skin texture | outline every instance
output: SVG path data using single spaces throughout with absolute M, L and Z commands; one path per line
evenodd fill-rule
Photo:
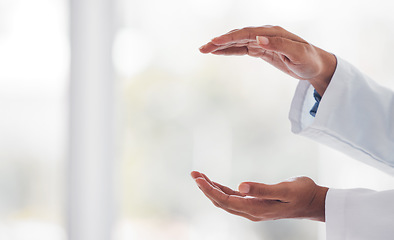
M 228 56 L 235 55 L 248 55 L 254 57 L 260 58 L 289 75 L 297 79 L 309 81 L 320 95 L 323 96 L 336 68 L 337 61 L 334 55 L 314 46 L 298 36 L 278 26 L 263 26 L 261 27 L 249 27 L 241 29 L 236 29 L 215 38 L 200 48 L 200 52 L 205 54 L 210 53 L 216 55 L 224 55 Z
M 337 61 L 334 55 L 314 46 L 298 36 L 278 26 L 263 26 L 261 27 L 250 27 L 234 30 L 214 38 L 199 49 L 201 53 L 227 56 L 236 55 L 247 55 L 260 58 L 289 75 L 297 79 L 309 81 L 322 97 L 329 84 L 336 68 Z M 194 170 L 191 174 L 200 189 L 212 202 L 216 206 L 232 214 L 244 217 L 253 221 L 261 221 L 290 218 L 307 219 L 325 222 L 325 200 L 328 188 L 316 185 L 314 181 L 307 177 L 298 177 L 273 185 L 251 182 L 241 183 L 237 191 L 212 181 L 205 175 Z
M 244 182 L 239 185 L 239 190 L 237 191 L 210 180 L 205 174 L 195 171 L 190 174 L 200 189 L 211 201 L 216 206 L 232 214 L 244 217 L 252 221 L 262 221 L 293 218 L 300 219 L 307 219 L 325 222 L 325 199 L 328 188 L 316 185 L 313 180 L 307 177 L 301 177 L 293 178 L 277 184 L 271 185 L 253 182 Z

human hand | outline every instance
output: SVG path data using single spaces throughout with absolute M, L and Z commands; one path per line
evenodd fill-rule
M 278 26 L 263 26 L 261 27 L 250 27 L 233 30 L 225 34 L 212 39 L 211 41 L 201 47 L 200 50 L 203 53 L 211 53 L 217 55 L 247 55 L 260 58 L 293 77 L 302 80 L 308 80 L 322 97 L 335 71 L 337 62 L 336 57 L 332 54 L 310 44 L 298 36 L 293 34 Z
M 325 222 L 325 200 L 328 188 L 316 185 L 313 180 L 307 177 L 301 177 L 293 178 L 283 182 L 273 185 L 251 182 L 244 182 L 239 185 L 239 192 L 215 182 L 211 181 L 206 175 L 196 171 L 192 171 L 191 175 L 201 190 L 212 202 L 215 206 L 221 208 L 230 213 L 236 215 L 241 216 L 253 221 L 261 221 L 292 218 L 298 218 L 307 219 Z

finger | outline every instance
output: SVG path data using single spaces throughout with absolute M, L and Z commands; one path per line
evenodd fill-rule
M 212 54 L 219 55 L 224 55 L 228 56 L 233 55 L 238 56 L 247 55 L 248 53 L 248 48 L 246 47 L 231 47 L 226 49 L 213 51 Z
M 213 199 L 203 191 L 204 194 L 214 205 L 215 206 L 222 209 L 231 214 L 243 217 L 248 219 L 252 221 L 259 221 L 260 219 L 250 215 L 246 213 L 236 211 L 231 209 L 225 208 L 225 207 L 221 205 Z M 200 189 L 202 190 L 201 187 Z
M 214 185 L 212 181 L 207 177 L 208 176 L 203 173 L 201 173 L 201 176 L 205 179 L 212 185 Z
M 227 212 L 231 214 L 243 217 L 248 219 L 252 221 L 259 221 L 260 219 L 256 217 L 250 215 L 246 213 L 240 212 L 233 210 L 225 208 L 220 205 L 214 200 L 210 198 L 207 196 L 214 205 L 215 206 L 222 209 Z
M 299 59 L 303 59 L 305 55 L 308 46 L 310 45 L 306 43 L 302 43 L 284 38 L 280 37 L 272 37 L 258 36 L 257 38 L 259 46 L 266 50 L 282 54 L 286 57 L 282 60 L 286 61 L 286 58 L 290 61 L 285 62 L 286 64 L 291 63 L 295 64 L 299 63 Z
M 229 195 L 224 193 L 216 188 L 212 187 L 204 178 L 196 178 L 196 182 L 205 195 L 209 198 L 214 205 L 225 210 L 226 211 L 233 214 L 245 217 L 253 221 L 262 220 L 276 219 L 281 218 L 283 210 L 285 206 L 281 202 L 264 199 L 245 197 L 233 195 Z
M 206 54 L 206 53 L 210 53 L 216 51 L 234 47 L 243 47 L 245 46 L 257 48 L 262 48 L 259 46 L 258 45 L 256 40 L 246 43 L 233 43 L 222 45 L 216 45 L 211 42 L 207 43 L 207 44 L 200 47 L 200 52 Z
M 195 179 L 197 184 L 200 189 L 204 194 L 205 195 L 210 199 L 215 206 L 220 207 L 219 203 L 214 200 L 210 195 L 207 195 L 206 191 L 202 188 L 198 182 L 198 179 L 204 179 L 208 184 L 209 182 L 210 187 L 213 188 L 217 188 L 215 189 L 219 190 L 218 188 L 214 186 L 212 182 L 208 179 L 208 181 L 200 172 L 200 177 L 198 177 Z
M 217 45 L 216 45 L 211 42 L 208 43 L 200 47 L 199 49 L 201 53 L 209 53 L 213 51 L 218 49 L 221 46 Z
M 225 193 L 229 195 L 232 195 L 245 196 L 245 194 L 243 194 L 228 187 L 222 185 L 216 182 L 213 182 L 213 184 L 219 188 Z
M 236 191 L 235 191 L 228 187 L 222 185 L 216 182 L 211 181 L 204 173 L 201 173 L 202 177 L 209 183 L 213 186 L 219 189 L 224 193 L 230 195 L 236 195 L 241 196 L 243 195 Z
M 241 193 L 230 188 L 220 184 L 216 182 L 211 181 L 204 173 L 201 173 L 202 176 L 212 185 L 219 189 L 226 194 L 231 195 L 244 196 L 246 195 L 241 194 Z
M 193 179 L 195 179 L 199 177 L 203 177 L 202 173 L 201 173 L 198 171 L 193 171 L 189 174 L 191 175 Z
M 192 178 L 195 179 L 199 177 L 202 177 L 201 173 L 197 171 L 192 171 L 191 174 Z
M 251 207 L 250 202 L 251 198 L 246 199 L 240 196 L 233 195 L 229 195 L 218 189 L 214 187 L 210 184 L 203 178 L 196 178 L 195 181 L 206 196 L 217 203 L 223 208 L 245 213 L 247 209 Z
M 209 178 L 206 174 L 198 172 L 199 171 L 192 171 L 191 173 L 191 177 L 192 175 L 193 179 L 195 179 L 199 177 L 201 177 L 205 179 L 212 185 L 220 189 L 225 193 L 230 195 L 234 195 L 245 196 L 239 192 L 234 190 L 230 188 L 220 184 L 220 183 L 215 182 L 209 179 Z
M 227 33 L 227 34 L 240 30 L 238 29 L 234 29 L 228 32 Z
M 192 171 L 191 174 L 194 179 L 199 178 L 204 178 L 207 182 L 213 186 L 218 188 L 205 174 L 197 171 Z
M 197 171 L 193 171 L 191 174 L 193 178 L 194 179 L 196 180 L 198 178 L 204 178 L 212 187 L 216 188 L 221 191 L 222 191 L 221 189 L 204 174 Z
M 211 181 L 204 173 L 199 173 L 204 179 L 212 185 L 220 189 L 226 194 L 230 195 L 234 195 L 243 196 L 242 194 L 237 191 L 232 190 L 232 189 L 222 185 L 216 182 Z M 219 205 L 215 200 L 206 195 L 212 202 L 215 206 L 221 208 L 226 211 L 232 214 L 233 214 L 247 218 L 253 221 L 257 221 L 258 219 L 251 216 L 247 214 L 224 208 Z
M 217 205 L 215 205 L 215 206 L 220 208 L 231 214 L 243 217 L 248 219 L 252 221 L 260 221 L 260 219 L 258 218 L 245 213 L 239 212 L 232 210 L 223 208 Z
M 211 40 L 212 43 L 216 45 L 220 45 L 238 42 L 247 42 L 256 38 L 256 36 L 262 36 L 281 37 L 286 38 L 290 40 L 307 43 L 302 38 L 280 27 L 276 26 L 265 26 L 261 27 L 251 27 L 245 28 L 222 35 Z
M 286 202 L 286 199 L 287 201 L 290 190 L 287 183 L 281 183 L 273 185 L 251 182 L 244 182 L 239 185 L 239 192 L 243 194 L 245 194 L 249 196 L 253 196 L 265 199 L 274 200 L 278 200 L 282 202 Z
M 201 176 L 210 184 L 214 187 L 223 192 L 224 191 L 213 182 L 203 173 L 201 173 Z

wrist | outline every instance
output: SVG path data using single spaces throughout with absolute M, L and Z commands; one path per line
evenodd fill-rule
M 317 49 L 322 53 L 320 54 L 322 57 L 321 61 L 322 63 L 321 70 L 317 77 L 313 79 L 310 79 L 309 81 L 319 94 L 321 96 L 323 96 L 333 76 L 336 69 L 337 64 L 337 60 L 335 55 L 327 52 L 321 49 Z
M 326 196 L 329 188 L 325 187 L 317 186 L 316 193 L 312 201 L 311 201 L 309 214 L 308 219 L 314 220 L 317 221 L 325 222 L 325 204 Z

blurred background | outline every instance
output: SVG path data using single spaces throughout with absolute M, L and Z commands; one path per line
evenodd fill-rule
M 120 240 L 144 240 L 247 239 L 251 240 L 310 239 L 325 239 L 324 224 L 301 220 L 284 220 L 254 223 L 215 208 L 196 187 L 189 174 L 192 169 L 202 171 L 216 181 L 234 188 L 243 180 L 275 183 L 294 176 L 305 175 L 311 177 L 321 185 L 338 188 L 364 187 L 379 190 L 394 188 L 393 178 L 330 149 L 290 133 L 290 124 L 287 118 L 290 104 L 297 82 L 260 60 L 247 57 L 225 57 L 199 54 L 198 48 L 214 37 L 236 28 L 269 24 L 282 26 L 312 43 L 349 61 L 381 84 L 394 88 L 394 74 L 391 70 L 394 36 L 393 2 L 387 0 L 367 1 L 281 0 L 277 1 L 255 0 L 240 1 L 232 0 L 151 0 L 143 1 L 123 0 L 77 1 L 55 0 L 0 0 L 0 240 L 67 240 L 88 239 L 95 234 L 103 239 Z M 100 47 L 110 53 L 100 55 Z M 83 52 L 92 45 L 91 51 Z

